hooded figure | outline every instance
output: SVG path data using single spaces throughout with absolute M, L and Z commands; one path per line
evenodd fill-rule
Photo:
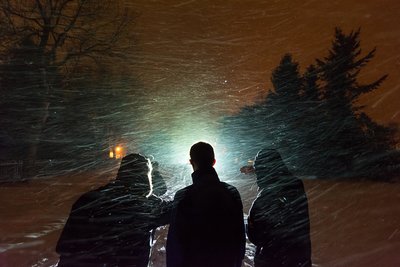
M 151 195 L 152 190 L 151 179 L 151 162 L 143 156 L 138 154 L 130 154 L 122 159 L 116 180 L 98 189 L 84 194 L 74 203 L 69 217 L 59 239 L 56 250 L 60 255 L 59 267 L 68 266 L 74 267 L 85 266 L 124 266 L 147 267 L 149 259 L 151 230 L 161 225 L 167 224 L 169 219 L 168 206 L 163 204 L 159 199 Z
M 311 267 L 311 249 L 308 204 L 302 181 L 291 174 L 284 163 L 280 155 L 276 150 L 268 149 L 263 149 L 257 155 L 254 162 L 254 168 L 259 188 L 259 193 L 249 212 L 247 233 L 250 241 L 256 245 L 256 254 L 254 259 L 255 267 Z

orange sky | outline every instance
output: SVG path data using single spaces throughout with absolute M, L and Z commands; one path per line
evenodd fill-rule
M 366 111 L 376 120 L 381 123 L 395 122 L 400 124 L 400 77 L 399 73 L 400 63 L 400 28 L 400 0 L 339 0 L 335 1 L 315 0 L 272 0 L 268 1 L 246 0 L 210 0 L 204 1 L 182 0 L 166 0 L 162 1 L 148 0 L 131 0 L 130 7 L 140 14 L 133 29 L 137 34 L 139 49 L 138 60 L 133 64 L 134 72 L 138 73 L 146 88 L 154 92 L 154 106 L 164 112 L 176 112 L 167 107 L 173 106 L 185 110 L 189 107 L 200 111 L 205 104 L 219 114 L 226 114 L 265 95 L 270 87 L 270 74 L 284 53 L 291 52 L 303 69 L 316 58 L 325 56 L 332 40 L 335 26 L 341 26 L 345 32 L 361 27 L 361 45 L 364 53 L 376 46 L 377 50 L 376 56 L 369 65 L 361 74 L 362 80 L 371 81 L 386 73 L 390 76 L 379 89 L 363 97 L 361 103 L 367 105 Z

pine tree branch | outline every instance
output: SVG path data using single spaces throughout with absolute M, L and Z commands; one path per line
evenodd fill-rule
M 356 85 L 352 90 L 352 95 L 351 100 L 353 101 L 355 100 L 362 94 L 370 92 L 376 89 L 385 81 L 388 76 L 389 75 L 384 75 L 374 82 L 366 85 L 360 85 L 356 84 Z

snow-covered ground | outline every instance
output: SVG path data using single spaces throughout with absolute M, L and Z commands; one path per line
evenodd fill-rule
M 336 266 L 367 267 L 393 267 L 400 266 L 400 183 L 385 183 L 373 182 L 304 180 L 309 201 L 314 266 L 331 267 Z M 11 184 L 0 184 L 0 266 L 55 266 L 58 260 L 58 256 L 54 250 L 59 235 L 73 202 L 83 193 L 104 184 L 114 176 L 115 170 L 98 173 L 89 172 L 59 177 L 43 178 L 26 182 Z M 256 194 L 253 177 L 238 174 L 233 183 L 240 189 L 246 212 Z M 165 250 L 164 246 L 166 227 L 158 230 L 157 240 L 153 250 L 152 261 L 152 266 L 165 266 Z M 246 260 L 243 266 L 251 266 L 252 247 L 249 246 Z M 171 182 L 167 180 L 168 186 Z

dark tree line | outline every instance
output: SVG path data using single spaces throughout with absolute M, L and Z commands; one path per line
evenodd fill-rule
M 61 160 L 64 169 L 76 167 L 91 167 L 103 162 L 106 158 L 111 147 L 118 145 L 123 138 L 123 133 L 129 133 L 135 125 L 136 116 L 141 116 L 138 112 L 140 94 L 134 89 L 140 86 L 136 78 L 123 74 L 111 73 L 108 69 L 92 73 L 84 72 L 76 78 L 70 80 L 63 92 L 63 96 L 58 97 L 58 103 L 54 102 L 54 106 L 51 110 L 45 127 L 42 133 L 38 154 L 38 159 L 52 159 Z
M 7 153 L 0 154 L 0 158 L 20 159 L 24 161 L 25 175 L 34 175 L 36 159 L 42 154 L 54 152 L 55 146 L 44 153 L 40 145 L 49 140 L 48 135 L 57 135 L 53 132 L 56 123 L 71 121 L 66 115 L 74 115 L 73 110 L 79 100 L 77 90 L 82 95 L 88 95 L 90 91 L 86 92 L 87 87 L 100 87 L 112 90 L 111 86 L 106 87 L 104 83 L 96 86 L 96 79 L 91 79 L 92 85 L 84 87 L 81 81 L 79 86 L 75 81 L 85 79 L 85 75 L 98 73 L 98 65 L 108 65 L 113 58 L 121 57 L 130 43 L 128 28 L 134 17 L 123 5 L 122 1 L 66 0 L 20 0 L 16 1 L 0 0 L 0 135 L 2 148 L 7 147 Z M 93 117 L 87 109 L 75 110 L 88 118 Z M 61 133 L 66 134 L 76 128 L 85 129 L 70 124 L 68 129 Z M 60 141 L 66 138 L 59 136 Z M 79 119 L 72 122 L 79 123 Z
M 359 97 L 378 88 L 386 78 L 386 74 L 372 82 L 365 84 L 359 84 L 359 75 L 361 70 L 374 57 L 376 49 L 371 50 L 365 55 L 361 55 L 360 40 L 360 29 L 347 34 L 343 33 L 341 29 L 336 28 L 332 46 L 327 56 L 322 59 L 317 59 L 315 63 L 307 67 L 304 73 L 300 73 L 299 65 L 289 53 L 283 56 L 278 66 L 273 70 L 271 80 L 273 89 L 264 100 L 252 106 L 245 107 L 236 115 L 223 119 L 223 130 L 226 134 L 236 132 L 236 139 L 241 141 L 227 145 L 236 151 L 245 151 L 244 156 L 251 157 L 259 149 L 266 146 L 272 146 L 280 150 L 293 171 L 299 174 L 323 177 L 332 176 L 358 176 L 388 174 L 390 167 L 398 167 L 399 159 L 399 153 L 395 150 L 397 125 L 384 126 L 377 124 L 363 111 L 363 107 L 357 104 Z

